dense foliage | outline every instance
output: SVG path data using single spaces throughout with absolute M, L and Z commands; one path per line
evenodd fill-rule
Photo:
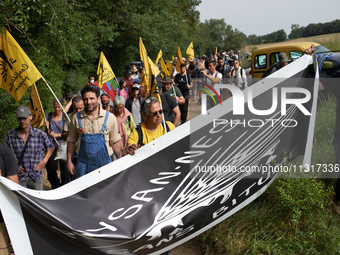
M 114 1 L 96 0 L 2 0 L 0 4 L 0 26 L 6 27 L 31 59 L 59 97 L 69 92 L 75 92 L 86 83 L 89 75 L 95 75 L 100 52 L 103 51 L 116 75 L 121 78 L 123 71 L 131 61 L 139 60 L 139 52 L 138 41 L 141 36 L 150 56 L 154 60 L 161 48 L 164 59 L 171 59 L 172 55 L 176 56 L 177 47 L 180 46 L 183 56 L 190 42 L 194 40 L 195 54 L 201 55 L 214 52 L 217 46 L 219 51 L 231 49 L 239 50 L 245 45 L 246 36 L 235 28 L 235 30 L 222 19 L 212 19 L 203 23 L 199 23 L 199 13 L 195 8 L 200 4 L 201 0 L 142 0 L 138 1 L 128 0 Z M 0 137 L 2 141 L 6 131 L 16 125 L 12 120 L 16 106 L 14 100 L 5 92 L 1 90 L 1 96 L 0 109 L 10 108 L 8 112 L 2 112 Z M 38 81 L 38 91 L 43 97 L 42 101 L 45 111 L 51 110 L 53 96 L 42 81 Z M 27 106 L 28 94 L 18 104 Z

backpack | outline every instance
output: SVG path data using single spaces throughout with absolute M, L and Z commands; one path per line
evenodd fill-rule
M 245 74 L 245 70 L 244 69 L 240 67 L 240 71 L 241 75 L 242 78 L 242 74 Z M 246 89 L 245 88 L 245 84 L 246 83 L 242 82 L 242 90 Z M 231 75 L 231 78 L 234 74 L 235 68 L 234 70 L 233 68 Z M 236 76 L 236 73 L 235 74 Z
M 138 143 L 137 145 L 143 146 L 146 144 L 143 144 L 143 135 L 142 130 L 140 125 L 137 125 L 136 129 L 138 134 Z M 170 129 L 167 123 L 165 122 L 166 127 L 166 131 L 169 132 L 170 130 Z M 161 126 L 164 128 L 164 125 Z M 163 120 L 162 123 L 163 125 Z

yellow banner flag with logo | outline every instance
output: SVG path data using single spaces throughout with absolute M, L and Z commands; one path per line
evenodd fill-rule
M 30 98 L 29 103 L 29 107 L 31 111 L 32 115 L 32 119 L 30 123 L 31 126 L 37 128 L 38 128 L 43 125 L 44 125 L 45 121 L 45 115 L 40 99 L 35 83 L 31 88 Z
M 3 27 L 0 31 L 0 87 L 9 93 L 18 102 L 26 92 L 30 86 L 42 77 L 42 76 L 38 70 L 20 46 L 6 29 Z
M 98 82 L 99 87 L 102 88 L 104 83 L 111 80 L 115 78 L 115 75 L 105 56 L 103 52 L 101 52 L 98 66 L 97 70 Z
M 141 83 L 144 88 L 145 94 L 145 95 L 149 95 L 150 91 L 151 81 L 151 77 L 149 63 L 147 52 L 144 45 L 141 36 L 139 42 L 140 56 L 143 63 L 142 75 L 142 79 Z
M 151 78 L 150 90 L 150 94 L 149 95 L 145 94 L 145 97 L 156 97 L 161 105 L 161 100 L 158 89 L 156 77 L 160 74 L 160 70 L 158 68 L 152 61 L 148 56 L 148 58 L 149 63 Z
M 165 76 L 163 75 L 170 76 L 170 73 L 162 57 L 160 59 L 161 64 L 162 76 L 163 77 Z
M 168 75 L 172 75 L 174 69 L 174 65 L 169 61 L 167 61 L 166 66 L 169 71 L 170 74 Z
M 178 48 L 177 57 L 176 70 L 179 74 L 181 70 L 180 71 L 180 66 L 183 62 L 183 60 L 181 52 L 179 45 Z
M 194 54 L 194 48 L 193 43 L 192 41 L 187 49 L 186 54 L 188 55 L 188 59 L 190 60 L 195 57 Z
M 162 50 L 160 50 L 156 59 L 154 63 L 157 65 L 159 60 L 162 56 Z

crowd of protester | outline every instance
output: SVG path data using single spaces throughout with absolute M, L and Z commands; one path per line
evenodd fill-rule
M 100 86 L 93 75 L 88 76 L 88 83 L 77 93 L 67 93 L 65 99 L 59 98 L 52 101 L 54 111 L 46 114 L 45 131 L 29 126 L 32 115 L 29 107 L 20 107 L 17 112 L 18 127 L 8 132 L 4 143 L 13 150 L 18 160 L 19 183 L 26 187 L 37 189 L 42 189 L 42 168 L 47 167 L 47 177 L 52 189 L 57 188 L 76 178 L 96 169 L 99 155 L 107 163 L 118 159 L 123 155 L 128 153 L 129 138 L 136 128 L 144 128 L 147 118 L 150 126 L 150 119 L 145 115 L 152 105 L 145 103 L 145 93 L 144 88 L 141 84 L 142 76 L 140 67 L 133 64 L 123 72 L 124 77 L 116 82 L 118 86 L 113 86 L 110 82 L 106 82 Z M 152 112 L 152 116 L 159 121 L 171 124 L 169 130 L 186 122 L 188 118 L 188 108 L 190 95 L 193 101 L 199 102 L 202 92 L 201 88 L 206 85 L 213 86 L 218 83 L 227 83 L 231 81 L 238 85 L 237 81 L 242 80 L 242 73 L 239 67 L 239 62 L 242 58 L 242 54 L 231 51 L 201 57 L 197 56 L 191 59 L 182 59 L 179 72 L 176 71 L 177 58 L 171 63 L 174 67 L 172 75 L 163 75 L 158 84 L 159 93 L 161 100 L 159 104 L 160 110 Z M 56 154 L 61 144 L 67 140 L 67 161 L 56 158 Z M 92 166 L 86 166 L 77 174 L 77 167 L 83 164 Z M 93 152 L 94 143 L 98 153 Z M 89 155 L 85 156 L 80 154 L 91 154 L 93 158 Z M 60 170 L 60 177 L 56 172 Z M 62 106 L 67 114 L 63 113 Z
M 18 127 L 8 132 L 5 139 L 6 148 L 12 148 L 8 150 L 2 150 L 0 159 L 4 157 L 16 160 L 17 177 L 14 181 L 27 188 L 38 190 L 43 190 L 43 174 L 42 169 L 46 167 L 48 180 L 53 190 L 96 169 L 103 166 L 128 154 L 134 155 L 136 150 L 148 143 L 181 125 L 187 121 L 190 95 L 194 101 L 199 102 L 202 87 L 206 84 L 213 86 L 217 83 L 227 82 L 231 79 L 235 64 L 232 60 L 243 57 L 239 55 L 229 55 L 224 53 L 213 55 L 193 58 L 183 62 L 180 66 L 180 73 L 175 71 L 170 75 L 163 75 L 158 85 L 161 102 L 155 97 L 145 98 L 145 92 L 141 82 L 142 77 L 141 72 L 134 64 L 124 72 L 124 77 L 117 82 L 118 86 L 115 88 L 110 82 L 106 82 L 100 87 L 94 76 L 90 75 L 87 84 L 77 93 L 67 93 L 65 99 L 59 98 L 52 101 L 53 111 L 46 114 L 45 131 L 31 126 L 32 114 L 29 108 L 24 106 L 17 109 L 16 117 L 18 122 Z M 3 176 L 13 179 L 13 162 L 0 160 L 1 172 Z M 62 149 L 63 144 L 67 145 L 66 158 L 61 159 L 57 156 L 57 152 Z M 0 249 L 9 249 L 8 236 L 3 243 L 0 236 Z M 0 232 L 5 235 L 6 229 L 0 226 Z M 176 66 L 177 59 L 171 64 Z

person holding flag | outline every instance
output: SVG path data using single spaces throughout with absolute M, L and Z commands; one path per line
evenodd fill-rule
M 58 98 L 59 103 L 55 98 L 52 103 L 54 111 L 46 114 L 45 116 L 46 120 L 45 125 L 45 131 L 49 136 L 51 143 L 53 143 L 55 148 L 56 148 L 46 164 L 46 168 L 48 176 L 48 180 L 50 183 L 53 190 L 69 182 L 70 178 L 66 163 L 64 160 L 56 160 L 57 150 L 59 146 L 63 141 L 62 137 L 63 125 L 64 119 L 67 117 L 63 115 L 61 108 L 65 102 L 62 98 Z M 60 181 L 57 173 L 58 169 L 60 170 Z
M 185 99 L 182 94 L 179 88 L 175 86 L 173 86 L 171 77 L 166 75 L 163 78 L 161 81 L 162 85 L 162 92 L 171 96 L 179 103 L 177 104 L 183 104 L 185 103 Z
M 179 105 L 181 114 L 181 124 L 185 123 L 187 119 L 188 108 L 189 104 L 189 91 L 192 86 L 192 84 L 191 79 L 186 70 L 186 64 L 182 63 L 180 66 L 180 73 L 177 74 L 174 80 L 175 84 L 177 85 L 185 99 L 185 103 Z

